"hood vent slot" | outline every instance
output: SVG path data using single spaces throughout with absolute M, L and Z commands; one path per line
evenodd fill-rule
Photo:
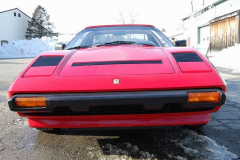
M 163 63 L 162 60 L 149 60 L 147 61 L 116 61 L 100 62 L 77 62 L 72 64 L 72 66 L 86 66 L 101 65 L 111 65 L 126 64 L 161 64 Z

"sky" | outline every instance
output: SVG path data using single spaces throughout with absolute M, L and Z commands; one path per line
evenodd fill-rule
M 185 17 L 191 13 L 191 0 L 69 0 L 65 1 L 55 0 L 8 0 L 0 5 L 0 11 L 8 10 L 14 8 L 18 8 L 25 13 L 31 17 L 36 7 L 40 5 L 45 8 L 47 12 L 50 16 L 50 22 L 53 22 L 55 26 L 55 31 L 63 33 L 76 33 L 88 26 L 99 25 L 114 24 L 118 24 L 120 23 L 117 19 L 121 18 L 120 17 L 119 13 L 121 13 L 125 19 L 125 23 L 130 23 L 130 14 L 135 17 L 135 24 L 149 24 L 153 25 L 162 31 L 162 27 L 166 30 L 165 34 L 170 35 L 174 33 L 176 29 L 180 27 L 181 23 L 181 19 Z

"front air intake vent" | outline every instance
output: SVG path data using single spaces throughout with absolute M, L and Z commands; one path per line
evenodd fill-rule
M 203 62 L 203 60 L 198 56 L 200 55 L 198 55 L 194 52 L 191 52 L 187 53 L 172 53 L 173 56 L 177 62 Z
M 63 58 L 63 56 L 42 56 L 38 58 L 27 71 L 23 76 L 24 78 L 37 77 L 45 77 L 52 76 L 52 75 L 56 69 L 58 65 Z
M 187 53 L 172 53 L 173 56 L 177 62 L 178 65 L 182 72 L 183 73 L 208 73 L 212 72 L 210 68 L 209 67 L 197 53 L 193 52 L 189 52 Z
M 31 67 L 35 67 L 50 66 L 57 66 L 60 62 L 62 60 L 63 56 L 42 56 L 38 58 Z

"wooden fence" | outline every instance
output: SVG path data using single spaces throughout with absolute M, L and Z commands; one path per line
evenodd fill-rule
M 234 16 L 230 16 L 228 15 L 220 17 L 214 20 L 210 21 L 210 36 L 211 34 L 210 41 L 210 50 L 213 51 L 219 51 L 225 48 L 236 45 L 234 44 L 240 42 L 239 19 L 239 14 L 235 14 Z

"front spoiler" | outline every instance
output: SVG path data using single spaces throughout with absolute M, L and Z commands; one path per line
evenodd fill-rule
M 150 91 L 128 92 L 114 92 L 92 93 L 66 93 L 44 94 L 18 94 L 9 99 L 8 103 L 11 110 L 14 111 L 24 113 L 29 113 L 33 111 L 49 112 L 53 112 L 56 107 L 68 107 L 74 112 L 84 112 L 89 111 L 90 106 L 109 105 L 123 105 L 140 104 L 144 106 L 146 110 L 161 109 L 165 104 L 174 103 L 180 104 L 182 108 L 214 107 L 223 105 L 225 103 L 226 97 L 225 93 L 219 89 L 195 89 L 193 90 L 180 90 L 158 91 Z M 188 103 L 188 92 L 194 93 L 192 92 L 220 92 L 221 97 L 219 102 L 213 102 L 209 103 L 204 102 L 196 103 Z M 46 107 L 37 107 L 31 108 L 17 107 L 14 99 L 18 97 L 46 97 Z
M 217 107 L 213 110 L 209 111 L 198 112 L 178 113 L 153 114 L 137 115 L 120 115 L 88 116 L 30 116 L 19 113 L 20 116 L 28 116 L 29 127 L 42 128 L 118 128 L 125 127 L 130 128 L 152 126 L 171 126 L 186 125 L 201 124 L 205 124 L 209 122 L 210 118 L 210 113 L 216 111 L 221 107 Z

